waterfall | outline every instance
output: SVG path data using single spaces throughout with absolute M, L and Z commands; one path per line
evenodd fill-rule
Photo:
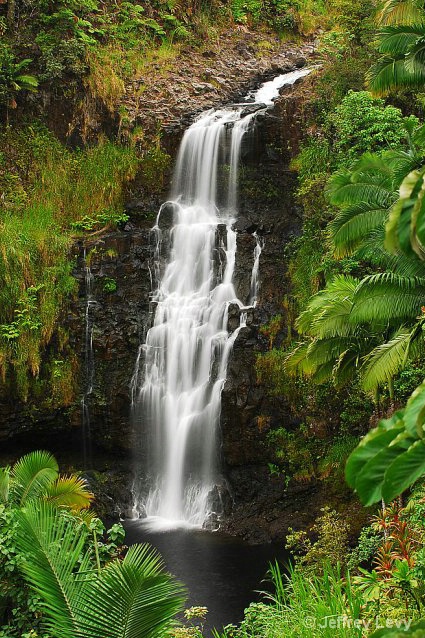
M 255 307 L 257 303 L 257 300 L 259 288 L 259 268 L 260 258 L 263 247 L 263 240 L 254 231 L 253 235 L 256 240 L 256 245 L 254 251 L 254 261 L 251 276 L 249 306 Z
M 218 439 L 222 389 L 226 380 L 227 364 L 235 341 L 246 320 L 243 303 L 239 300 L 233 284 L 237 239 L 233 226 L 237 212 L 237 180 L 242 141 L 256 114 L 244 114 L 244 105 L 206 112 L 187 129 L 182 140 L 176 164 L 171 199 L 161 208 L 153 231 L 155 248 L 154 269 L 157 286 L 151 298 L 155 306 L 153 323 L 139 352 L 132 381 L 133 409 L 143 429 L 147 456 L 148 490 L 135 489 L 136 507 L 149 517 L 201 527 L 211 510 L 211 493 L 219 478 Z M 256 236 L 257 243 L 254 255 L 249 304 L 254 306 L 257 300 L 259 265 L 262 243 Z M 169 235 L 169 254 L 165 268 L 161 261 L 163 232 L 162 215 L 173 210 L 173 223 Z M 240 326 L 232 333 L 228 332 L 228 309 L 232 302 L 241 308 Z M 267 83 L 263 88 L 261 101 L 266 104 L 273 100 Z M 229 167 L 227 188 L 222 187 L 220 180 L 225 165 Z M 293 74 L 289 74 L 288 84 L 293 82 Z
M 94 319 L 92 310 L 96 303 L 93 297 L 92 291 L 93 279 L 94 279 L 86 252 L 85 246 L 83 255 L 85 272 L 85 295 L 86 299 L 85 314 L 85 331 L 84 336 L 85 346 L 84 369 L 84 392 L 81 401 L 82 423 L 83 455 L 83 459 L 84 467 L 87 468 L 91 460 L 91 429 L 90 406 L 90 398 L 93 392 L 95 369 L 93 342 Z

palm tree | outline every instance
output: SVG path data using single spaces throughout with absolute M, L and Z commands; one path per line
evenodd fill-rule
M 394 89 L 416 89 L 424 86 L 425 82 L 425 14 L 423 8 L 423 2 L 419 0 L 386 0 L 377 15 L 377 22 L 380 27 L 377 36 L 377 48 L 382 57 L 372 66 L 367 75 L 368 86 L 375 95 L 384 95 Z
M 354 254 L 384 271 L 369 275 L 360 280 L 345 276 L 338 276 L 311 299 L 306 310 L 299 317 L 296 325 L 299 333 L 305 336 L 306 341 L 299 343 L 286 359 L 285 369 L 292 374 L 305 374 L 317 383 L 329 380 L 340 386 L 359 373 L 362 388 L 376 396 L 381 386 L 388 385 L 392 397 L 392 379 L 405 365 L 409 359 L 418 357 L 423 351 L 423 331 L 425 320 L 422 309 L 425 297 L 425 264 L 417 258 L 413 251 L 406 255 L 396 248 L 392 254 L 384 249 L 385 227 L 394 223 L 395 210 L 400 210 L 398 189 L 406 172 L 419 165 L 422 159 L 416 149 L 424 132 L 422 128 L 417 131 L 408 131 L 409 151 L 387 151 L 380 154 L 365 154 L 350 170 L 342 169 L 331 178 L 327 191 L 329 201 L 339 209 L 329 227 L 329 240 L 335 256 L 339 258 Z M 411 193 L 403 186 L 406 196 L 411 203 Z
M 57 461 L 52 454 L 46 451 L 34 451 L 24 456 L 15 463 L 13 467 L 0 468 L 0 502 L 7 503 L 13 506 L 22 507 L 34 500 L 44 500 L 56 506 L 65 506 L 75 511 L 81 510 L 89 507 L 93 499 L 93 495 L 89 490 L 84 479 L 75 474 L 66 475 L 60 475 Z
M 397 151 L 391 150 L 378 154 L 366 153 L 349 169 L 341 169 L 332 176 L 327 187 L 327 193 L 329 202 L 339 209 L 328 227 L 330 239 L 335 257 L 340 258 L 353 254 L 362 246 L 368 245 L 371 240 L 375 247 L 380 238 L 383 242 L 384 226 L 388 218 L 390 208 L 397 199 L 397 191 L 403 176 L 421 163 L 414 149 L 412 140 L 412 149 L 408 151 Z
M 399 278 L 390 279 L 391 272 L 358 280 L 348 276 L 337 276 L 321 291 L 312 298 L 307 308 L 297 319 L 296 326 L 299 333 L 305 335 L 305 341 L 298 344 L 285 360 L 285 368 L 288 373 L 309 375 L 316 384 L 331 380 L 339 387 L 358 374 L 364 390 L 376 396 L 380 387 L 388 385 L 391 397 L 393 393 L 392 379 L 405 365 L 407 360 L 419 356 L 424 350 L 423 330 L 425 317 L 416 320 L 416 304 L 422 304 L 425 287 L 425 277 L 420 288 L 407 297 L 413 308 L 407 303 L 403 306 L 403 285 L 407 287 L 407 282 Z M 399 311 L 392 317 L 394 303 Z
M 147 545 L 132 546 L 123 560 L 110 558 L 105 566 L 101 567 L 96 534 L 90 524 L 90 512 L 86 512 L 93 498 L 84 480 L 76 475 L 60 476 L 56 460 L 49 452 L 36 451 L 22 457 L 13 467 L 0 469 L 0 502 L 6 505 L 11 515 L 10 532 L 13 536 L 16 562 L 23 575 L 22 588 L 31 587 L 42 601 L 37 607 L 37 622 L 53 638 L 157 638 L 165 636 L 172 625 L 174 616 L 183 608 L 184 588 L 163 570 L 160 557 Z M 6 603 L 6 611 L 16 600 Z
M 16 513 L 18 524 L 16 542 L 19 550 L 25 557 L 23 571 L 28 582 L 41 599 L 44 616 L 43 623 L 45 630 L 54 638 L 155 638 L 163 638 L 171 628 L 175 616 L 182 608 L 184 597 L 184 588 L 163 570 L 160 556 L 147 545 L 135 545 L 131 547 L 123 560 L 113 560 L 101 569 L 96 569 L 92 562 L 91 552 L 85 548 L 89 529 L 76 518 L 47 502 L 33 500 Z
M 416 24 L 423 20 L 423 8 L 424 10 L 423 0 L 385 0 L 376 15 L 376 21 L 378 25 Z

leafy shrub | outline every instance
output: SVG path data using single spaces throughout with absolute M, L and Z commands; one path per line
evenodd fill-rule
M 110 294 L 116 292 L 117 288 L 117 284 L 116 280 L 112 278 L 107 277 L 103 279 L 103 291 L 108 294 Z
M 36 38 L 36 42 L 40 48 L 42 55 L 39 62 L 40 70 L 40 80 L 44 82 L 56 82 L 71 74 L 76 77 L 80 77 L 85 75 L 89 72 L 89 67 L 86 60 L 86 55 L 85 44 L 76 38 L 63 39 L 59 40 L 55 37 L 48 33 L 42 32 Z
M 307 532 L 289 529 L 285 547 L 295 555 L 297 564 L 314 573 L 319 573 L 327 563 L 333 566 L 346 564 L 347 557 L 349 525 L 339 513 L 327 507 L 321 508 L 322 514 L 317 518 L 314 524 L 310 529 L 310 533 L 315 536 L 316 540 L 312 542 Z
M 375 555 L 382 541 L 382 534 L 376 530 L 373 526 L 369 525 L 370 526 L 363 527 L 359 536 L 356 547 L 351 550 L 347 563 L 348 568 L 354 573 L 359 567 L 370 563 L 372 559 Z
M 400 110 L 392 106 L 385 106 L 385 102 L 379 98 L 375 98 L 367 91 L 349 91 L 341 103 L 329 117 L 328 122 L 334 132 L 335 137 L 334 148 L 337 154 L 340 165 L 350 163 L 364 153 L 377 151 L 383 148 L 396 148 L 405 144 L 407 128 L 418 125 L 418 120 L 415 116 L 404 117 Z

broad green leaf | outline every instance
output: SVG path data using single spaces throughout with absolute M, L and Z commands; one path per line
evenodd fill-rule
M 397 457 L 389 466 L 385 474 L 384 483 L 382 490 L 382 496 L 386 502 L 390 502 L 416 481 L 421 476 L 425 473 L 425 444 L 420 440 L 414 443 L 409 449 Z
M 416 438 L 417 437 L 423 438 L 425 433 L 423 428 L 424 424 L 425 392 L 425 381 L 415 389 L 407 402 L 404 412 L 403 418 L 407 432 L 412 436 Z
M 168 635 L 175 616 L 182 609 L 185 596 L 183 586 L 163 570 L 161 559 L 153 549 L 146 545 L 135 545 L 130 548 L 123 561 L 114 560 L 103 569 L 99 577 L 88 584 L 81 596 L 80 620 L 81 635 L 88 638 L 162 638 Z
M 401 418 L 402 413 L 397 412 L 392 418 L 381 422 L 379 426 L 368 433 L 350 455 L 347 461 L 345 473 L 348 484 L 354 488 L 360 471 L 366 464 L 392 441 L 404 428 Z
M 355 483 L 355 488 L 363 505 L 368 506 L 380 501 L 383 497 L 382 490 L 384 482 L 386 470 L 391 463 L 400 456 L 401 450 L 398 446 L 387 446 L 371 458 L 361 469 Z
M 88 532 L 85 526 L 79 524 L 62 511 L 48 503 L 31 501 L 24 509 L 18 510 L 17 515 L 18 526 L 17 535 L 18 549 L 28 558 L 22 566 L 28 582 L 40 597 L 46 617 L 43 624 L 53 638 L 77 638 L 79 626 L 77 601 L 82 590 L 85 577 L 77 575 L 79 563 L 83 555 Z M 88 554 L 86 554 L 80 567 L 85 572 L 89 571 Z
M 69 507 L 73 510 L 78 510 L 90 507 L 92 501 L 94 496 L 89 490 L 85 480 L 75 475 L 58 477 L 56 481 L 48 486 L 44 498 L 49 502 L 57 506 L 65 506 Z

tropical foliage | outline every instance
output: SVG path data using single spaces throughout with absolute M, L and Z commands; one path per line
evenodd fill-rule
M 135 545 L 125 553 L 121 544 L 124 536 L 121 526 L 114 525 L 105 538 L 103 524 L 89 508 L 93 497 L 83 479 L 75 474 L 64 476 L 59 475 L 57 462 L 51 454 L 41 451 L 31 453 L 23 457 L 11 468 L 2 468 L 0 472 L 0 579 L 1 604 L 0 609 L 1 635 L 9 636 L 36 635 L 63 638 L 116 636 L 120 637 L 161 638 L 173 624 L 173 619 L 182 606 L 184 595 L 183 587 L 163 571 L 161 558 L 148 545 Z
M 368 84 L 373 93 L 383 95 L 393 90 L 422 88 L 425 82 L 424 59 L 425 52 L 423 42 L 425 31 L 425 18 L 422 4 L 417 0 L 397 1 L 390 0 L 384 3 L 378 14 L 378 22 L 379 28 L 377 36 L 378 42 L 377 46 L 380 57 L 376 63 L 372 66 L 368 74 Z

